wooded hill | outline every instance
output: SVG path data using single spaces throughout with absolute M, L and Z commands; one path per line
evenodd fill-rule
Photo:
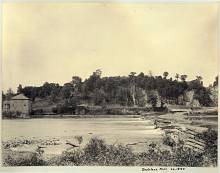
M 209 87 L 203 87 L 202 76 L 197 76 L 195 80 L 187 81 L 187 75 L 182 75 L 176 74 L 175 79 L 169 77 L 169 72 L 164 72 L 162 76 L 153 76 L 150 72 L 147 76 L 143 73 L 137 74 L 133 71 L 127 76 L 101 77 L 102 71 L 97 69 L 91 76 L 83 81 L 79 76 L 73 76 L 71 81 L 61 86 L 58 84 L 45 82 L 41 87 L 29 86 L 22 87 L 21 85 L 18 86 L 17 93 L 22 93 L 33 101 L 42 100 L 46 100 L 51 105 L 59 105 L 68 107 L 69 106 L 73 107 L 81 104 L 106 106 L 107 105 L 118 105 L 131 107 L 135 106 L 139 107 L 143 107 L 147 104 L 150 104 L 155 107 L 159 98 L 164 104 L 168 100 L 172 100 L 174 104 L 178 104 L 178 97 L 184 94 L 184 92 L 194 90 L 194 98 L 197 99 L 202 106 L 215 106 L 216 104 L 213 100 L 211 90 L 218 85 L 218 76 L 215 80 Z M 5 95 L 3 92 L 3 99 L 8 99 L 15 94 L 9 89 Z

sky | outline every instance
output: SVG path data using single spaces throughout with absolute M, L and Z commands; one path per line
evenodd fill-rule
M 202 76 L 205 86 L 213 83 L 215 77 L 218 73 L 218 5 L 214 3 L 192 4 L 129 4 L 122 3 L 120 4 L 113 3 L 3 3 L 3 20 L 2 24 L 3 36 L 3 54 L 2 58 L 3 84 L 2 88 L 5 92 L 10 86 L 15 92 L 18 85 L 27 86 L 39 86 L 46 82 L 53 82 L 61 84 L 71 81 L 72 76 L 79 76 L 84 79 L 89 77 L 96 69 L 102 69 L 102 76 L 126 76 L 133 71 L 138 73 L 143 72 L 147 75 L 150 69 L 154 75 L 162 75 L 164 71 L 168 71 L 170 77 L 174 77 L 176 73 L 188 75 L 188 80 L 192 80 L 198 75 Z

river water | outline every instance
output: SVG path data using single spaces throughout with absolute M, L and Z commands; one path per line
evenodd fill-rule
M 146 145 L 153 141 L 161 140 L 163 133 L 160 129 L 155 129 L 151 121 L 149 120 L 144 120 L 140 118 L 81 118 L 77 119 L 71 118 L 60 119 L 46 118 L 41 119 L 26 119 L 6 120 L 2 120 L 2 140 L 5 141 L 17 138 L 35 138 L 40 139 L 57 138 L 64 141 L 74 139 L 74 136 L 83 136 L 83 144 L 87 144 L 91 137 L 96 137 L 104 139 L 108 143 L 115 143 L 120 144 L 129 145 L 136 151 L 143 151 Z M 138 143 L 138 145 L 134 145 L 134 143 Z

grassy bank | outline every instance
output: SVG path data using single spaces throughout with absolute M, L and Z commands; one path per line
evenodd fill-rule
M 130 147 L 118 144 L 107 144 L 104 140 L 96 138 L 92 138 L 85 147 L 81 147 L 82 138 L 78 137 L 78 147 L 69 150 L 65 150 L 61 155 L 57 155 L 48 159 L 43 157 L 43 149 L 38 149 L 34 152 L 23 152 L 13 151 L 7 148 L 3 149 L 2 158 L 4 166 L 74 166 L 140 166 L 183 166 L 192 167 L 213 166 L 217 166 L 217 134 L 212 132 L 208 134 L 202 134 L 204 139 L 206 138 L 207 143 L 207 147 L 204 153 L 199 153 L 189 149 L 184 148 L 182 144 L 176 147 L 170 147 L 170 150 L 162 150 L 157 144 L 153 143 L 147 146 L 145 151 L 138 153 L 133 152 Z

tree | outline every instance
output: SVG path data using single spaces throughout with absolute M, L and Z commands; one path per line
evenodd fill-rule
M 68 99 L 68 105 L 67 106 L 75 107 L 80 104 L 80 98 L 76 96 L 74 97 L 72 97 Z
M 196 76 L 196 80 L 201 84 L 203 84 L 202 79 L 203 79 L 202 76 Z
M 185 82 L 187 77 L 187 75 L 181 75 L 180 77 L 183 82 Z
M 81 78 L 77 76 L 73 76 L 72 79 L 72 83 L 74 87 L 82 82 L 82 79 Z
M 92 74 L 98 77 L 101 77 L 102 72 L 101 69 L 98 69 Z
M 60 94 L 61 88 L 59 85 L 60 84 L 51 84 L 51 91 L 50 95 L 51 101 L 55 102 L 56 101 L 58 100 Z
M 132 72 L 129 74 L 130 84 L 130 91 L 132 96 L 133 102 L 134 107 L 136 104 L 135 92 L 136 90 L 135 78 L 136 72 Z
M 150 69 L 148 72 L 148 75 L 151 77 L 153 77 L 153 73 Z
M 165 80 L 169 74 L 168 72 L 164 72 L 163 74 L 164 78 Z
M 150 76 L 146 75 L 142 72 L 137 75 L 136 72 L 132 72 L 127 76 L 101 77 L 102 72 L 99 68 L 91 74 L 89 78 L 83 81 L 79 76 L 73 76 L 71 81 L 61 86 L 58 84 L 45 82 L 42 86 L 36 87 L 32 86 L 28 86 L 23 88 L 20 84 L 17 89 L 17 93 L 22 93 L 33 100 L 38 97 L 42 99 L 46 99 L 52 103 L 64 105 L 73 107 L 79 104 L 84 103 L 94 105 L 107 105 L 105 104 L 128 106 L 145 106 L 147 102 L 152 104 L 152 107 L 156 107 L 159 97 L 163 100 L 172 100 L 177 103 L 178 97 L 188 90 L 195 90 L 195 96 L 199 101 L 201 105 L 211 106 L 211 102 L 209 94 L 210 91 L 205 88 L 201 83 L 202 77 L 198 75 L 196 80 L 186 82 L 187 75 L 182 75 L 176 74 L 176 80 L 169 79 L 169 73 L 164 71 L 163 76 L 153 76 L 150 70 Z M 13 96 L 13 91 L 9 90 L 6 96 Z M 213 84 L 215 87 L 218 83 L 218 77 L 216 77 L 216 80 Z M 178 82 L 179 78 L 180 78 L 182 82 Z M 146 93 L 151 93 L 149 97 Z
M 218 75 L 217 77 L 216 75 L 215 80 L 213 84 L 214 88 L 216 86 L 218 86 Z
M 142 71 L 139 75 L 138 73 L 138 77 L 140 78 L 144 78 L 144 73 Z
M 72 85 L 70 83 L 66 83 L 61 90 L 62 98 L 67 99 L 71 97 Z
M 14 93 L 12 89 L 10 87 L 7 91 L 6 96 L 7 101 L 8 100 L 12 98 L 10 97 L 13 97 Z
M 5 95 L 3 91 L 2 92 L 2 100 L 4 101 L 6 96 Z
M 42 89 L 42 87 L 38 87 L 26 86 L 28 87 L 24 87 L 22 90 L 22 93 L 27 97 L 31 99 L 33 102 L 37 96 L 41 97 L 41 95 L 42 94 L 43 95 L 42 92 L 43 94 Z M 42 95 L 42 97 L 43 99 L 44 97 Z
M 200 81 L 203 79 L 202 76 L 196 76 L 196 78 L 199 82 Z
M 136 72 L 130 72 L 129 77 L 132 78 L 136 75 Z
M 82 79 L 81 78 L 77 76 L 73 76 L 72 78 L 72 82 L 71 82 L 73 86 L 74 90 L 74 95 L 78 95 L 82 88 Z
M 142 88 L 137 88 L 136 91 L 136 102 L 138 106 L 144 107 L 146 105 L 147 101 L 147 96 L 145 90 L 141 89 Z
M 152 106 L 154 109 L 156 107 L 158 99 L 156 95 L 150 94 L 148 100 L 148 101 Z
M 86 94 L 89 94 L 95 91 L 95 89 L 100 89 L 101 87 L 102 82 L 101 77 L 102 71 L 99 69 L 98 69 L 94 72 L 93 73 L 86 81 L 85 79 L 85 81 L 83 85 L 85 86 L 83 86 L 84 88 L 84 92 L 85 90 Z
M 175 77 L 178 82 L 180 75 L 177 73 L 176 73 Z
M 21 84 L 19 84 L 19 86 L 17 88 L 17 93 L 20 93 L 18 94 L 22 93 L 22 91 L 23 89 Z
M 210 97 L 210 90 L 209 92 L 206 88 L 202 87 L 198 89 L 195 91 L 195 99 L 197 99 L 201 105 L 206 106 L 210 106 L 214 103 L 213 102 Z

